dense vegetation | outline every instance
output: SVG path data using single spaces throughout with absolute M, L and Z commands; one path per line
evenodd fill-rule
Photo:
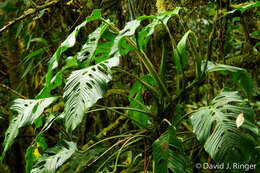
M 64 172 L 88 172 L 156 172 L 160 173 L 207 172 L 260 172 L 260 143 L 259 136 L 260 90 L 259 86 L 260 78 L 260 1 L 224 0 L 199 1 L 185 0 L 142 0 L 138 1 L 124 0 L 47 0 L 1 0 L 0 5 L 0 134 L 2 144 L 0 162 L 0 172 L 10 173 L 17 172 L 35 173 Z

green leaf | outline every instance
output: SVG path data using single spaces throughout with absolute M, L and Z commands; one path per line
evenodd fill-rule
M 130 106 L 131 108 L 144 109 L 144 102 L 142 98 L 143 96 L 142 94 L 143 92 L 148 90 L 144 85 L 139 82 L 141 81 L 136 81 L 138 82 L 135 82 L 131 90 L 130 91 L 129 98 Z M 148 123 L 150 118 L 147 114 L 135 111 L 129 111 L 129 115 L 134 119 L 142 124 L 146 127 L 148 127 L 149 123 Z M 141 80 L 147 83 L 152 86 L 156 85 L 155 84 L 155 82 L 153 78 L 149 75 L 145 75 L 141 77 Z M 134 122 L 134 124 L 140 128 L 144 128 L 143 127 L 139 125 L 140 124 Z M 146 106 L 146 111 L 150 111 L 149 106 Z
M 88 60 L 89 63 L 91 61 L 94 54 L 98 46 L 99 41 L 102 35 L 107 28 L 108 26 L 107 24 L 103 24 L 99 27 L 93 32 L 88 36 L 88 40 L 87 41 L 82 47 L 80 52 L 78 52 L 76 56 L 77 60 L 81 61 L 86 60 Z
M 23 60 L 22 65 L 25 69 L 23 73 L 21 75 L 21 79 L 23 79 L 28 73 L 31 70 L 33 63 L 36 59 L 32 57 L 40 56 L 44 53 L 44 49 L 42 48 L 39 49 L 35 50 L 28 54 Z
M 17 99 L 15 100 L 13 105 L 12 105 L 11 109 L 17 112 L 18 112 L 18 116 L 12 119 L 12 120 L 5 134 L 5 139 L 3 143 L 4 149 L 0 159 L 1 162 L 4 158 L 6 152 L 10 147 L 13 144 L 14 140 L 18 134 L 19 128 L 23 127 L 27 125 L 32 125 L 35 120 L 40 117 L 46 107 L 47 107 L 57 99 L 57 97 L 49 97 L 51 98 L 39 99 L 35 100 L 31 99 L 25 99 L 27 100 L 21 99 Z
M 183 148 L 182 142 L 178 139 L 176 135 L 176 131 L 175 127 L 169 125 L 169 129 L 160 136 L 152 145 L 152 149 L 153 159 L 155 163 L 155 173 L 168 173 L 170 169 L 173 173 L 185 172 L 186 164 L 186 160 Z
M 36 158 L 33 153 L 34 149 L 34 148 L 33 146 L 29 146 L 26 151 L 25 160 L 26 158 L 26 173 L 30 173 L 33 167 L 33 163 L 36 159 Z
M 80 70 L 73 71 L 69 78 L 67 80 L 64 90 L 64 95 L 63 95 L 65 103 L 65 124 L 68 132 L 72 132 L 77 126 L 81 122 L 84 115 L 84 111 L 96 103 L 96 101 L 102 97 L 105 91 L 105 87 L 108 82 L 112 79 L 111 72 L 111 68 L 119 64 L 119 53 L 117 52 L 114 57 L 98 64 L 84 69 Z
M 232 66 L 221 64 L 216 64 L 212 62 L 208 62 L 206 73 L 215 72 L 213 71 L 222 72 L 222 74 L 225 74 L 227 72 L 231 73 L 232 75 L 232 80 L 247 93 L 248 97 L 251 97 L 252 95 L 253 82 L 248 73 L 245 69 Z M 203 70 L 205 64 L 202 67 Z
M 19 35 L 23 28 L 23 21 L 19 23 L 17 29 L 15 37 L 15 39 L 17 39 Z
M 140 25 L 141 20 L 133 20 L 129 22 L 128 22 L 124 28 L 124 29 L 121 30 L 117 36 L 114 41 L 114 43 L 109 54 L 110 56 L 112 55 L 121 49 L 121 54 L 123 48 L 119 48 L 121 47 L 125 47 L 122 43 L 124 42 L 120 41 L 123 37 L 127 36 L 131 36 L 134 35 L 134 34 L 136 30 Z M 126 51 L 128 50 L 123 50 Z M 125 55 L 125 52 L 124 53 Z
M 227 162 L 232 163 L 237 162 L 237 163 L 249 161 L 251 154 L 253 154 L 255 146 L 255 141 L 254 136 L 259 134 L 259 129 L 253 124 L 255 117 L 254 111 L 250 106 L 248 102 L 243 100 L 238 94 L 237 92 L 222 91 L 217 97 L 213 99 L 208 107 L 204 107 L 200 108 L 197 112 L 193 114 L 191 118 L 191 122 L 193 126 L 193 131 L 196 135 L 199 141 L 203 143 L 205 149 L 213 159 L 217 162 Z M 243 113 L 245 120 L 241 127 L 237 128 L 236 123 L 237 116 L 242 113 Z
M 58 66 L 62 53 L 66 51 L 68 49 L 74 46 L 76 42 L 76 38 L 78 34 L 80 29 L 83 27 L 89 22 L 100 19 L 101 17 L 101 10 L 94 10 L 92 14 L 92 16 L 88 16 L 85 21 L 76 27 L 75 29 L 66 39 L 58 48 L 54 54 L 51 58 L 48 64 L 48 71 L 45 78 L 46 82 L 45 86 L 42 90 L 37 96 L 36 98 L 50 97 L 50 91 L 54 89 L 53 83 L 50 81 L 54 81 L 53 78 L 53 73 L 54 71 Z
M 70 160 L 69 164 L 64 165 L 57 171 L 64 173 L 79 172 L 84 168 L 86 168 L 86 165 L 90 164 L 92 162 L 96 159 L 107 150 L 107 148 L 100 145 L 98 145 L 94 147 L 83 151 L 84 152 L 75 152 L 72 156 Z M 85 172 L 90 173 L 95 173 L 99 166 L 102 165 L 107 158 L 106 156 L 97 160 L 93 166 L 88 167 L 86 171 L 85 169 Z M 108 152 L 109 153 L 105 154 L 109 156 L 113 154 L 112 152 Z
M 146 46 L 149 40 L 151 35 L 154 33 L 155 29 L 156 26 L 160 24 L 161 24 L 160 20 L 156 18 L 151 22 L 151 23 L 146 26 L 139 32 L 138 37 L 138 41 L 139 45 L 142 50 L 146 50 Z
M 144 50 L 146 49 L 146 46 L 150 38 L 150 36 L 154 33 L 156 25 L 161 25 L 161 23 L 164 23 L 166 25 L 168 21 L 172 16 L 177 15 L 178 15 L 180 8 L 178 7 L 172 11 L 164 12 L 160 14 L 157 16 L 144 16 L 138 17 L 138 20 L 142 21 L 143 20 L 149 19 L 153 19 L 151 23 L 150 23 L 141 30 L 138 35 L 138 42 L 140 46 L 141 49 Z
M 33 163 L 38 159 L 36 155 L 35 154 L 35 149 L 39 153 L 38 148 L 41 148 L 41 150 L 45 150 L 47 147 L 47 145 L 44 137 L 42 137 L 42 133 L 39 133 L 36 137 L 34 143 L 27 148 L 25 157 L 26 159 L 26 173 L 30 173 L 33 167 Z
M 77 151 L 77 147 L 75 143 L 73 142 L 63 141 L 65 142 L 63 142 L 52 148 L 46 150 L 44 155 L 38 159 L 36 164 L 34 168 L 32 169 L 31 173 L 55 173 L 57 169 L 71 157 L 73 153 L 74 153 Z
M 188 37 L 188 35 L 192 32 L 190 31 L 186 32 L 185 34 L 179 42 L 177 46 L 178 51 L 177 53 L 177 49 L 176 51 L 175 49 L 174 52 L 173 60 L 176 65 L 177 71 L 179 73 L 181 73 L 182 69 L 184 69 L 187 64 L 186 49 L 186 44 Z M 177 54 L 178 53 L 181 55 L 179 55 L 180 57 L 178 58 Z M 180 67 L 182 66 L 183 68 Z
M 233 13 L 238 10 L 242 12 L 243 13 L 247 10 L 254 7 L 260 7 L 260 2 L 258 1 L 254 3 L 253 2 L 251 3 L 247 3 L 246 5 L 242 4 L 243 6 L 240 7 L 235 9 L 236 10 L 233 10 L 226 13 L 230 14 L 228 13 Z
M 105 30 L 105 31 L 102 36 L 102 39 L 103 37 L 105 41 L 103 42 L 99 42 L 95 52 L 95 58 L 94 56 L 95 64 L 97 64 L 107 59 L 109 56 L 110 51 L 112 46 L 113 46 L 114 42 L 114 40 L 116 36 L 115 34 L 110 32 L 109 30 Z
M 149 116 L 146 114 L 140 112 L 134 111 L 129 111 L 129 116 L 130 116 L 134 119 L 142 124 L 146 127 L 148 126 L 148 124 Z M 142 110 L 143 108 L 144 107 L 137 102 L 131 99 L 129 99 L 130 103 L 130 107 L 133 108 L 141 109 Z M 142 88 L 141 86 L 137 92 L 136 97 L 135 95 L 134 99 L 142 103 L 144 103 L 142 97 Z M 144 128 L 143 127 L 136 123 L 133 123 L 140 128 Z
M 69 56 L 66 60 L 65 59 L 66 63 L 62 68 L 62 69 L 58 71 L 56 75 L 52 78 L 51 83 L 53 83 L 53 88 L 55 88 L 61 85 L 63 80 L 63 72 L 68 69 L 74 67 L 78 67 L 78 63 L 76 59 L 75 58 L 70 56 L 70 58 Z
M 161 59 L 160 70 L 159 75 L 160 73 L 160 77 L 164 83 L 165 85 L 166 83 L 166 69 L 165 54 L 165 46 L 163 42 L 162 43 L 162 54 Z

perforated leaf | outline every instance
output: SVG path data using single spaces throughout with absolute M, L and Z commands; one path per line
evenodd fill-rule
M 5 153 L 12 144 L 13 144 L 14 140 L 18 134 L 19 130 L 19 128 L 23 127 L 27 125 L 31 125 L 36 119 L 40 117 L 46 107 L 47 107 L 57 99 L 57 97 L 49 97 L 51 98 L 39 99 L 34 99 L 36 100 L 30 99 L 17 99 L 15 100 L 13 105 L 12 105 L 11 109 L 19 113 L 18 114 L 15 118 L 13 118 L 5 134 L 5 139 L 3 143 L 4 149 L 0 160 L 4 159 Z
M 152 149 L 153 159 L 155 163 L 155 173 L 168 173 L 170 169 L 173 173 L 185 172 L 186 162 L 186 158 L 184 152 L 182 143 L 176 136 L 176 130 L 174 127 L 170 126 L 169 125 L 169 129 L 158 138 L 152 145 Z
M 54 54 L 51 58 L 48 64 L 48 71 L 45 78 L 46 81 L 45 86 L 36 98 L 50 97 L 50 91 L 56 87 L 52 82 L 54 81 L 53 78 L 53 74 L 55 70 L 58 66 L 62 53 L 66 51 L 68 49 L 74 46 L 76 42 L 76 39 L 81 28 L 83 27 L 89 22 L 100 19 L 101 17 L 101 10 L 94 10 L 92 14 L 92 16 L 88 16 L 84 22 L 77 26 L 74 30 L 58 48 Z
M 140 25 L 141 20 L 133 20 L 129 22 L 125 25 L 124 29 L 122 29 L 116 37 L 114 41 L 114 43 L 109 54 L 110 56 L 114 54 L 118 51 L 119 51 L 121 44 L 119 44 L 122 39 L 126 36 L 130 36 L 134 35 L 134 34 L 136 30 Z M 123 53 L 126 54 L 126 52 Z
M 199 141 L 203 143 L 205 149 L 216 162 L 245 162 L 249 160 L 251 155 L 254 150 L 255 141 L 254 136 L 259 135 L 258 128 L 253 124 L 255 116 L 253 110 L 250 106 L 248 102 L 243 100 L 238 94 L 238 92 L 234 92 L 222 91 L 217 97 L 213 99 L 208 107 L 204 107 L 200 108 L 197 112 L 193 114 L 191 118 L 191 122 L 193 126 L 193 131 L 196 135 Z M 238 130 L 236 122 L 237 117 L 242 113 L 244 116 L 244 120 Z
M 89 60 L 89 62 L 92 58 L 98 45 L 99 40 L 106 29 L 107 29 L 108 25 L 107 24 L 103 24 L 99 27 L 93 32 L 88 36 L 88 39 L 86 43 L 84 44 L 83 45 L 80 52 L 78 52 L 76 56 L 77 60 L 81 61 L 85 60 Z
M 64 141 L 62 144 L 58 144 L 58 145 L 45 151 L 46 154 L 41 157 L 38 159 L 34 169 L 32 169 L 31 173 L 55 173 L 56 170 L 71 157 L 74 152 L 77 151 L 77 147 L 75 143 L 73 142 Z
M 102 97 L 105 91 L 105 87 L 108 82 L 112 79 L 111 72 L 111 68 L 119 64 L 119 53 L 117 52 L 114 57 L 98 64 L 84 69 L 80 70 L 73 71 L 69 78 L 67 80 L 64 90 L 64 95 L 63 95 L 65 103 L 65 124 L 68 132 L 72 132 L 77 126 L 81 122 L 84 115 L 84 111 L 96 103 L 96 101 Z

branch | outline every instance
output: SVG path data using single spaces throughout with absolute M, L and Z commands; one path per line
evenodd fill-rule
M 11 21 L 6 25 L 0 29 L 0 33 L 6 30 L 11 26 L 15 24 L 15 23 L 24 19 L 29 16 L 33 15 L 33 14 L 37 13 L 37 12 L 50 7 L 55 5 L 59 3 L 62 0 L 54 0 L 54 1 L 47 3 L 41 6 L 37 6 L 39 7 L 33 9 L 29 9 L 26 11 L 24 12 L 26 13 L 17 18 Z
M 13 89 L 5 85 L 0 83 L 0 87 L 1 87 L 14 94 L 24 99 L 26 99 L 28 98 L 24 96 L 20 94 L 20 93 Z

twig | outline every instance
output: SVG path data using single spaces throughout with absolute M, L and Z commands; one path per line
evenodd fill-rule
M 33 14 L 37 13 L 37 12 L 50 7 L 55 5 L 61 1 L 62 0 L 54 0 L 54 1 L 47 3 L 41 6 L 39 6 L 36 8 L 27 10 L 26 12 L 25 10 L 25 14 L 21 15 L 20 17 L 16 18 L 15 19 L 11 21 L 6 25 L 0 29 L 0 33 L 6 30 L 11 26 L 15 24 L 15 23 L 24 19 L 29 16 L 33 15 Z
M 20 94 L 20 93 L 13 89 L 5 85 L 0 83 L 0 87 L 1 87 L 14 94 L 24 99 L 27 99 L 27 97 Z

